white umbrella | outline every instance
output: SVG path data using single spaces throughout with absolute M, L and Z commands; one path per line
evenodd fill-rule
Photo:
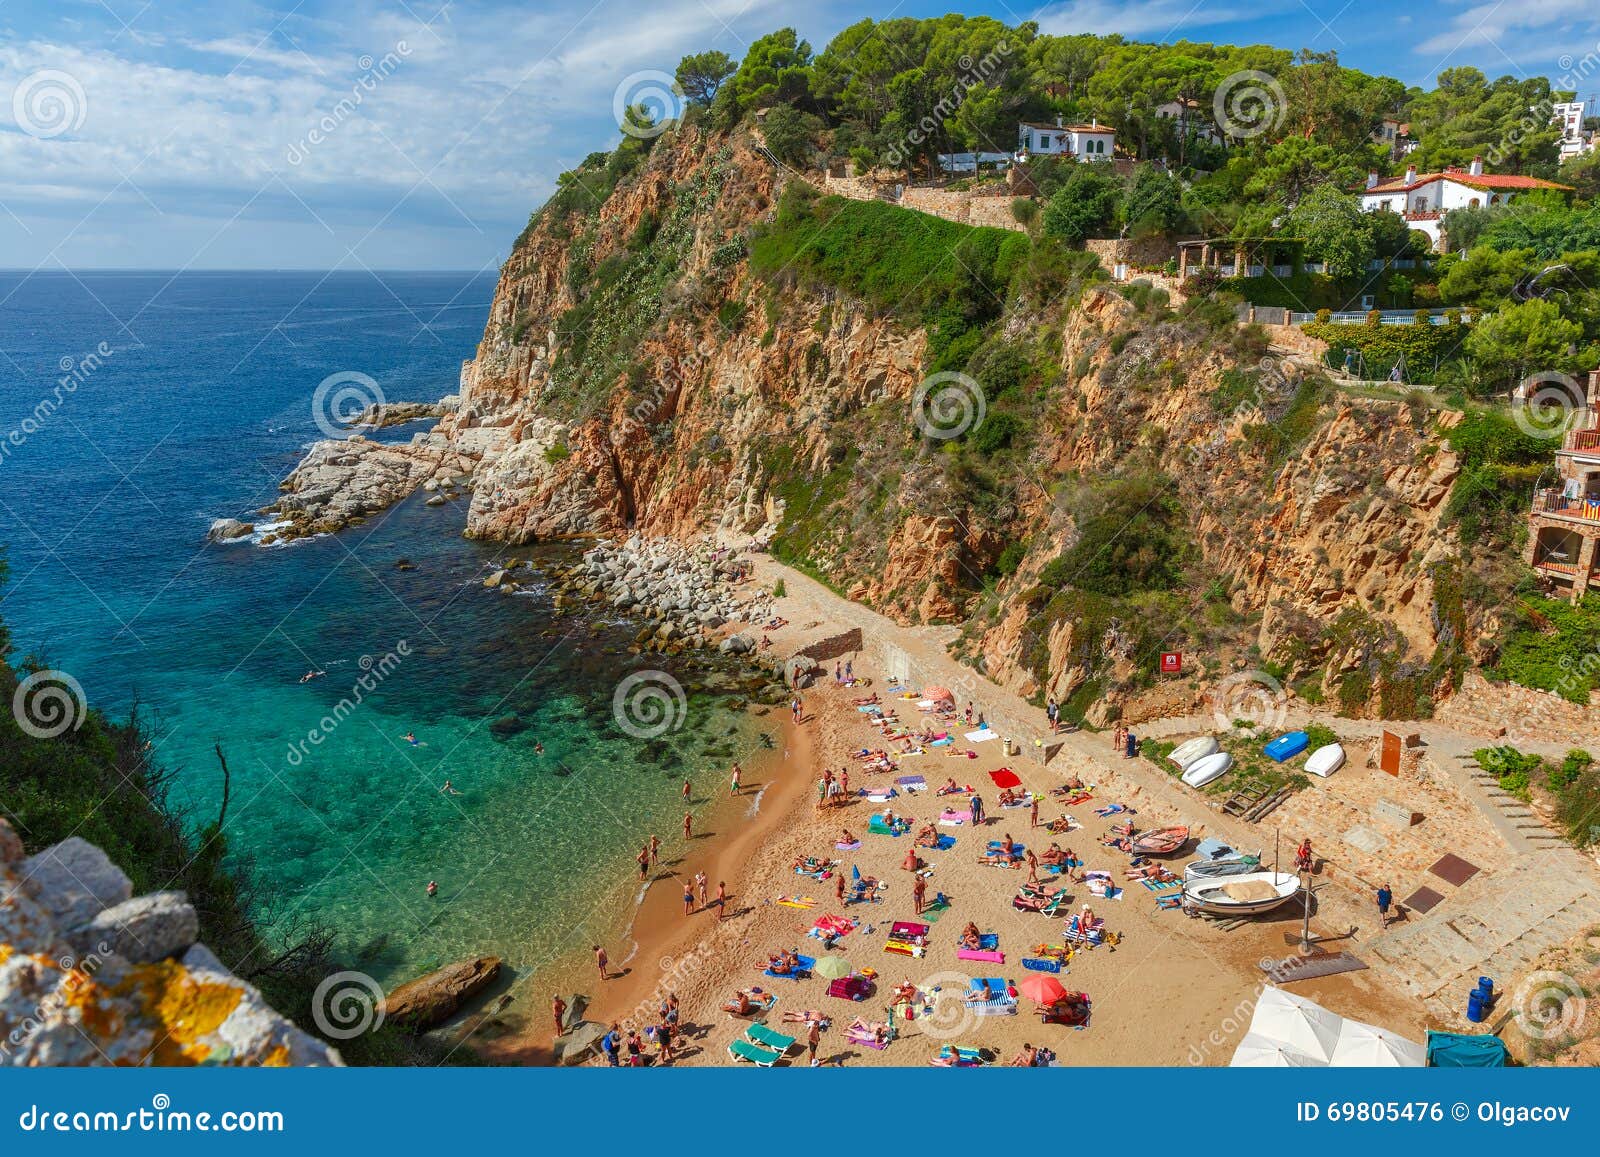
M 1230 1063 L 1231 1067 L 1327 1067 L 1326 1063 L 1292 1050 L 1280 1042 L 1251 1031 L 1242 1039 L 1235 1052 Z
M 1331 1064 L 1340 1067 L 1424 1067 L 1427 1052 L 1423 1046 L 1379 1027 L 1353 1020 L 1345 1020 L 1331 1058 Z
M 1268 985 L 1264 990 L 1257 1004 L 1249 1031 L 1277 1042 L 1285 1048 L 1305 1055 L 1323 1065 L 1329 1062 L 1338 1039 L 1343 1019 L 1314 1002 Z

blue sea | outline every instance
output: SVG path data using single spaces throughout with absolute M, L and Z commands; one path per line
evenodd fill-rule
M 573 556 L 575 546 L 513 549 L 463 540 L 464 505 L 425 506 L 420 495 L 346 533 L 275 547 L 204 544 L 213 518 L 250 516 L 273 502 L 280 482 L 319 433 L 311 398 L 332 373 L 368 374 L 390 401 L 432 400 L 451 392 L 482 334 L 495 281 L 492 274 L 0 273 L 0 533 L 11 571 L 0 605 L 21 653 L 35 653 L 78 680 L 92 704 L 118 717 L 136 709 L 149 722 L 157 760 L 178 773 L 171 800 L 195 827 L 214 819 L 222 796 L 218 744 L 232 774 L 226 836 L 233 861 L 263 885 L 262 915 L 280 937 L 331 928 L 341 957 L 388 985 L 467 954 L 498 952 L 520 973 L 566 966 L 598 939 L 620 936 L 638 899 L 631 858 L 653 831 L 671 848 L 681 842 L 681 781 L 691 776 L 698 805 L 760 738 L 751 719 L 700 688 L 717 676 L 669 669 L 687 688 L 681 728 L 644 742 L 616 726 L 612 696 L 621 677 L 663 665 L 627 654 L 637 624 L 555 616 L 542 589 L 510 597 L 483 588 L 482 577 L 508 558 Z M 381 436 L 407 440 L 421 425 L 386 430 Z

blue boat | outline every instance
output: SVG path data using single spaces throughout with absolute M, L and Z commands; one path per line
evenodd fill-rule
M 1309 743 L 1309 735 L 1304 731 L 1293 731 L 1277 738 L 1264 747 L 1265 754 L 1274 760 L 1281 763 L 1304 751 Z

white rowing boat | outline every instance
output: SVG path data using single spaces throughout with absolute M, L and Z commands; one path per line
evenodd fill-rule
M 1208 735 L 1194 738 L 1178 745 L 1167 757 L 1185 772 L 1196 761 L 1216 753 L 1220 747 L 1214 737 Z
M 1233 760 L 1231 755 L 1225 752 L 1217 752 L 1194 761 L 1183 774 L 1182 781 L 1190 787 L 1199 788 L 1226 773 L 1231 766 Z
M 1215 878 L 1186 880 L 1183 887 L 1183 904 L 1185 908 L 1219 916 L 1236 917 L 1257 915 L 1274 910 L 1296 896 L 1300 890 L 1300 878 L 1295 874 L 1266 871 Z
M 1326 778 L 1342 766 L 1346 758 L 1345 752 L 1340 744 L 1334 743 L 1317 748 L 1306 760 L 1305 769 L 1306 773 Z

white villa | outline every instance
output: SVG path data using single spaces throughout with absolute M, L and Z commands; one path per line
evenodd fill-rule
M 1442 172 L 1419 174 L 1413 164 L 1401 178 L 1382 180 L 1376 172 L 1370 174 L 1365 188 L 1359 194 L 1363 210 L 1370 212 L 1387 210 L 1402 214 L 1410 228 L 1423 232 L 1431 238 L 1436 249 L 1443 249 L 1442 220 L 1446 212 L 1458 208 L 1506 204 L 1519 192 L 1537 189 L 1567 189 L 1571 187 L 1531 177 L 1485 173 L 1481 158 L 1475 158 L 1468 170 L 1449 168 Z
M 1162 119 L 1182 122 L 1196 137 L 1218 144 L 1226 144 L 1225 139 L 1212 122 L 1210 107 L 1195 99 L 1184 101 L 1175 99 L 1156 106 L 1155 114 Z
M 1115 130 L 1110 126 L 1100 126 L 1096 120 L 1088 124 L 1065 125 L 1059 117 L 1053 125 L 1025 122 L 1018 125 L 1018 153 L 1045 156 L 1072 156 L 1080 160 L 1108 160 L 1112 158 L 1115 141 Z
M 1560 127 L 1562 131 L 1559 147 L 1561 162 L 1594 150 L 1595 143 L 1592 137 L 1583 127 L 1588 102 L 1580 101 L 1556 103 L 1552 107 L 1552 123 Z

